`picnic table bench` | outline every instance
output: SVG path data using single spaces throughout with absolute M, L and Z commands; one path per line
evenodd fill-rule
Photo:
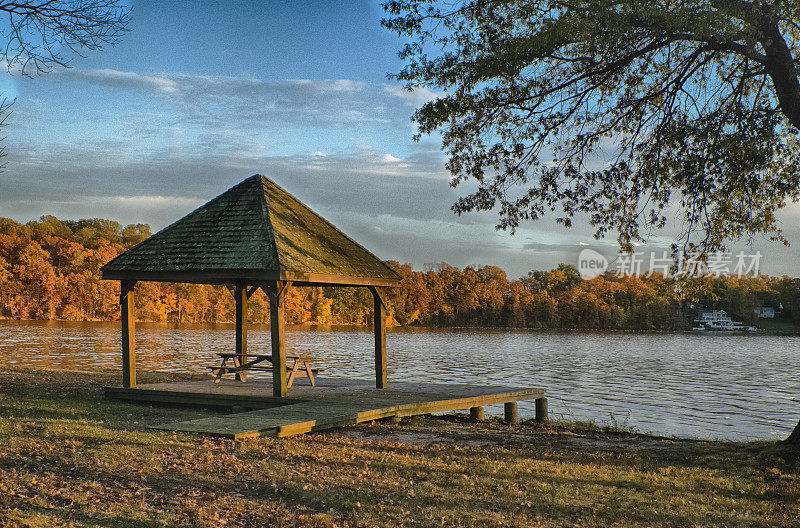
M 272 355 L 262 354 L 248 354 L 244 356 L 244 363 L 241 363 L 242 357 L 235 353 L 216 353 L 221 359 L 220 365 L 210 365 L 206 368 L 210 368 L 215 376 L 214 383 L 218 383 L 224 374 L 230 373 L 239 374 L 238 378 L 244 383 L 246 371 L 272 371 Z M 286 369 L 288 374 L 287 387 L 291 387 L 295 378 L 309 378 L 311 385 L 315 387 L 315 376 L 324 369 L 311 367 L 312 356 L 300 355 L 287 355 L 286 360 L 292 364 L 287 364 Z M 261 364 L 265 362 L 270 365 Z

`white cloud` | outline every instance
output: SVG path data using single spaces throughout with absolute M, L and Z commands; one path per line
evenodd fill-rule
M 119 144 L 92 145 L 93 156 L 67 149 L 44 153 L 42 161 L 22 167 L 13 153 L 9 167 L 0 177 L 0 214 L 23 222 L 49 213 L 64 218 L 110 218 L 123 223 L 149 223 L 154 231 L 164 227 L 255 172 L 268 176 L 380 256 L 414 263 L 418 268 L 426 262 L 445 262 L 462 267 L 475 262 L 502 266 L 513 278 L 533 269 L 550 269 L 560 262 L 575 263 L 579 251 L 587 245 L 609 256 L 617 253 L 614 237 L 588 243 L 592 230 L 584 220 L 577 220 L 570 231 L 557 226 L 552 216 L 520 227 L 515 236 L 493 230 L 497 219 L 494 212 L 453 215 L 449 206 L 466 190 L 450 188 L 442 163 L 442 155 L 432 143 L 416 145 L 410 154 L 387 164 L 387 152 L 366 148 L 347 153 L 312 153 L 288 156 L 257 155 L 256 150 L 217 150 L 212 153 L 168 150 L 140 157 L 118 167 L 109 161 Z M 762 245 L 764 273 L 797 272 L 785 262 L 796 262 L 796 250 Z M 784 221 L 797 226 L 797 205 L 781 216 Z M 663 242 L 651 239 L 646 248 L 666 249 L 670 241 L 668 236 Z M 800 240 L 795 229 L 790 232 L 794 241 Z M 90 188 L 91 196 L 81 195 Z
M 333 81 L 329 83 L 329 88 L 334 91 L 356 91 L 360 90 L 364 88 L 365 84 L 361 82 L 352 81 L 352 80 L 339 79 Z
M 86 82 L 106 86 L 145 92 L 155 92 L 169 94 L 176 94 L 180 89 L 180 85 L 175 80 L 162 76 L 141 75 L 136 73 L 107 69 L 96 69 L 92 70 L 62 70 L 57 75 L 66 80 L 76 82 Z
M 384 85 L 384 92 L 393 97 L 403 100 L 406 105 L 416 108 L 424 104 L 435 100 L 445 95 L 444 92 L 434 92 L 425 87 L 417 88 L 412 91 L 408 90 L 402 86 L 394 85 Z
M 246 76 L 216 76 L 164 73 L 151 75 L 107 69 L 84 69 L 58 72 L 58 78 L 70 82 L 79 82 L 147 94 L 173 106 L 194 123 L 201 123 L 218 129 L 235 123 L 262 126 L 274 123 L 337 127 L 383 123 L 408 119 L 404 111 L 399 113 L 399 107 L 384 106 L 386 96 L 378 85 L 344 79 L 322 80 L 296 79 L 272 81 Z
M 387 163 L 396 163 L 401 161 L 401 159 L 393 156 L 391 154 L 387 153 L 383 156 L 383 161 Z
M 202 204 L 202 200 L 191 197 L 152 195 L 140 195 L 136 196 L 89 196 L 81 198 L 81 201 L 85 203 L 94 203 L 103 206 L 111 207 L 116 206 L 130 208 L 158 208 L 168 206 L 174 206 L 183 208 L 193 206 L 198 206 Z
M 94 218 L 103 218 L 114 219 L 124 225 L 134 223 L 147 223 L 157 230 L 175 221 L 203 204 L 208 199 L 203 199 L 175 196 L 148 195 L 128 196 L 62 196 L 47 200 L 32 198 L 10 201 L 0 200 L 0 216 L 7 216 L 23 221 L 35 219 L 44 214 L 52 214 L 63 219 Z

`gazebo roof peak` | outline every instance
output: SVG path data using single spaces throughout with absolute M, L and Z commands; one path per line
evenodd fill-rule
M 328 284 L 390 286 L 398 283 L 399 277 L 389 266 L 265 176 L 255 174 L 101 267 L 103 279 L 167 281 L 174 282 L 222 283 L 243 280 L 252 281 L 289 280 L 299 284 Z

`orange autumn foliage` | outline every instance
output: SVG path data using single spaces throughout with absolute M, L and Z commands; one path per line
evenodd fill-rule
M 397 287 L 386 290 L 388 325 L 477 326 L 533 328 L 684 329 L 692 322 L 692 307 L 700 305 L 726 310 L 735 320 L 752 321 L 754 308 L 763 305 L 783 308 L 783 316 L 800 322 L 800 279 L 763 277 L 750 278 L 710 277 L 679 287 L 674 280 L 660 275 L 619 277 L 609 273 L 591 280 L 582 280 L 573 266 L 562 265 L 551 271 L 533 271 L 519 280 L 509 280 L 505 272 L 496 266 L 457 268 L 444 263 L 415 272 L 410 265 L 388 261 L 402 279 Z M 102 219 L 63 221 L 49 215 L 25 225 L 0 217 L 0 317 L 26 319 L 111 320 L 119 318 L 119 282 L 100 280 L 99 266 L 151 235 L 149 226 L 140 224 L 123 226 L 116 222 Z M 184 323 L 210 323 L 234 321 L 234 298 L 224 286 L 138 282 L 136 304 L 138 320 Z M 289 289 L 286 299 L 286 317 L 289 324 L 329 325 L 334 324 L 367 325 L 372 323 L 372 295 L 364 288 L 310 287 Z M 249 320 L 253 323 L 269 323 L 269 301 L 259 290 L 249 300 Z

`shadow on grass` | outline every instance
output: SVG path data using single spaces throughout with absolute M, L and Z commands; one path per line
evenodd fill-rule
M 5 511 L 10 514 L 15 510 L 20 513 L 38 515 L 56 519 L 62 523 L 78 523 L 82 526 L 94 526 L 112 528 L 140 527 L 145 528 L 163 528 L 164 523 L 156 520 L 146 520 L 120 516 L 104 517 L 88 515 L 67 507 L 50 507 L 38 506 L 26 501 L 16 500 Z M 20 526 L 32 526 L 26 519 Z M 12 522 L 10 516 L 6 515 L 7 522 Z M 48 521 L 47 526 L 53 525 Z
M 759 519 L 708 505 L 708 509 L 676 507 L 669 501 L 683 493 L 704 494 L 706 499 L 723 498 L 774 511 L 779 504 L 798 504 L 797 456 L 791 456 L 772 443 L 730 443 L 664 439 L 634 434 L 584 430 L 573 432 L 529 426 L 472 425 L 456 430 L 444 430 L 441 424 L 418 421 L 413 427 L 375 426 L 372 440 L 345 437 L 339 430 L 282 441 L 258 440 L 239 442 L 144 431 L 144 422 L 187 420 L 186 410 L 148 407 L 105 401 L 100 393 L 87 386 L 76 398 L 65 399 L 58 390 L 44 391 L 17 405 L 5 400 L 0 412 L 44 422 L 4 433 L 15 436 L 15 450 L 0 455 L 0 468 L 9 480 L 16 471 L 24 471 L 26 478 L 42 476 L 83 489 L 100 483 L 111 501 L 124 501 L 127 495 L 113 492 L 145 487 L 147 503 L 179 508 L 174 497 L 201 495 L 241 497 L 241 513 L 249 515 L 263 504 L 288 506 L 290 510 L 334 511 L 343 518 L 360 507 L 359 515 L 378 523 L 382 515 L 395 516 L 399 525 L 406 510 L 423 526 L 440 526 L 440 514 L 479 525 L 478 519 L 546 518 L 558 523 L 607 526 L 616 523 L 683 526 L 712 525 L 772 526 L 777 518 Z M 24 501 L 17 506 L 32 515 L 50 515 L 65 521 L 106 526 L 157 526 L 122 516 L 102 519 L 60 503 L 58 496 L 45 497 L 52 503 L 45 507 Z M 412 434 L 421 432 L 447 440 L 441 443 L 416 444 L 397 440 L 377 441 L 382 433 Z M 716 484 L 713 479 L 741 480 L 747 484 L 740 489 Z M 785 480 L 768 478 L 770 469 L 792 474 Z M 675 468 L 688 471 L 680 479 L 664 476 Z M 12 398 L 10 384 L 0 383 L 0 391 Z M 649 505 L 659 495 L 660 512 Z M 208 415 L 192 410 L 189 417 Z

